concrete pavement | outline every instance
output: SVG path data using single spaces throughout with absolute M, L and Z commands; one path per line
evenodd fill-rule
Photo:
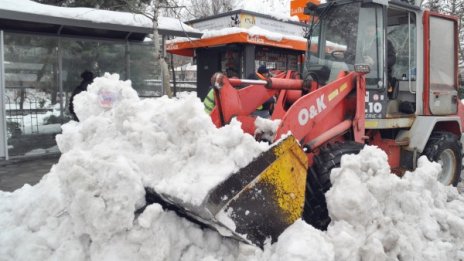
M 26 183 L 33 185 L 39 182 L 43 175 L 48 173 L 52 166 L 54 164 L 58 162 L 60 154 L 53 154 L 51 155 L 44 155 L 19 159 L 13 159 L 6 161 L 0 161 L 0 190 L 5 191 L 13 191 L 21 187 Z

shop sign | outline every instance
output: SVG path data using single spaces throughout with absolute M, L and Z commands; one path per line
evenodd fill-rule
M 320 0 L 292 0 L 290 4 L 290 15 L 293 16 L 297 16 L 301 22 L 304 22 L 309 21 L 310 17 L 310 16 L 304 14 L 304 7 L 305 7 L 307 3 L 311 2 L 317 5 L 321 4 L 320 3 Z
M 289 35 L 298 36 L 304 37 L 304 32 L 305 26 L 297 24 L 285 22 L 273 19 L 256 16 L 251 14 L 243 13 L 238 13 L 228 16 L 218 17 L 198 22 L 191 24 L 191 26 L 197 29 L 202 30 L 218 30 L 233 27 L 237 27 L 247 29 L 253 26 L 257 26 L 268 31 L 273 32 L 280 33 L 285 35 Z

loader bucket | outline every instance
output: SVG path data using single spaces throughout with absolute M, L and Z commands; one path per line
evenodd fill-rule
M 308 161 L 305 154 L 293 136 L 288 136 L 287 138 L 277 143 L 267 151 L 263 153 L 246 166 L 231 176 L 209 192 L 203 203 L 199 206 L 185 205 L 166 195 L 159 195 L 150 190 L 150 195 L 157 200 L 152 200 L 187 217 L 192 220 L 216 229 L 224 236 L 230 236 L 242 241 L 262 247 L 265 241 L 275 242 L 280 234 L 289 226 L 302 216 L 305 194 L 306 177 Z

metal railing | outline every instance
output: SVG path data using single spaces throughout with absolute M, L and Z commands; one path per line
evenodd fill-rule
M 13 100 L 7 96 L 5 101 L 6 109 L 7 136 L 10 137 L 23 134 L 29 131 L 32 133 L 39 133 L 39 121 L 38 114 L 48 111 L 47 109 L 39 108 L 39 102 L 36 98 L 32 97 L 26 97 L 18 100 L 18 99 Z
M 174 81 L 170 81 L 170 85 L 172 90 L 178 92 L 185 92 L 183 91 L 192 92 L 196 92 L 197 88 L 197 84 L 196 81 L 175 81 L 175 87 L 174 85 Z M 145 80 L 143 83 L 153 91 L 157 93 L 156 95 L 144 95 L 142 94 L 138 96 L 142 97 L 158 97 L 163 95 L 164 93 L 162 87 L 162 80 L 153 79 L 151 80 Z

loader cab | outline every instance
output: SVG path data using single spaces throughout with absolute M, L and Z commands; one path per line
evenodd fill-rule
M 312 47 L 311 49 L 307 70 L 311 71 L 323 65 L 329 73 L 324 75 L 318 72 L 316 76 L 320 84 L 324 85 L 335 80 L 340 71 L 354 71 L 354 64 L 365 63 L 370 66 L 370 72 L 366 75 L 368 88 L 371 89 L 380 89 L 384 88 L 383 62 L 384 60 L 382 49 L 384 40 L 383 27 L 383 9 L 381 5 L 370 3 L 365 3 L 358 1 L 346 1 L 341 3 L 331 2 L 318 8 L 319 20 L 316 24 L 314 31 L 318 34 L 317 41 L 317 52 Z
M 320 21 L 313 31 L 317 34 L 317 52 L 312 51 L 306 69 L 310 71 L 321 66 L 325 67 L 328 72 L 325 77 L 318 77 L 323 84 L 336 80 L 341 71 L 354 71 L 354 64 L 369 64 L 370 71 L 366 76 L 366 90 L 365 103 L 366 119 L 382 119 L 396 117 L 412 117 L 416 112 L 418 94 L 416 89 L 418 76 L 423 70 L 417 66 L 418 55 L 417 40 L 417 13 L 420 9 L 403 3 L 390 1 L 387 5 L 380 4 L 376 1 L 337 1 L 322 5 L 315 11 Z

